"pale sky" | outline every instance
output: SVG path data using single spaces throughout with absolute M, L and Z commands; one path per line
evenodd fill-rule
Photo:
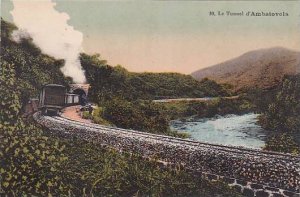
M 300 1 L 171 1 L 101 1 L 79 0 L 75 1 L 67 0 L 56 0 L 55 11 L 66 13 L 69 17 L 68 24 L 83 34 L 82 49 L 89 54 L 98 53 L 112 65 L 120 64 L 130 71 L 139 72 L 145 71 L 158 72 L 166 71 L 179 72 L 188 74 L 196 70 L 216 64 L 238 56 L 251 50 L 280 46 L 300 51 Z M 290 16 L 266 17 L 250 17 L 245 15 L 248 11 L 261 12 L 285 12 Z M 14 21 L 9 13 L 14 8 L 9 0 L 2 0 L 2 8 L 1 15 L 5 20 Z M 243 16 L 209 16 L 210 11 L 218 11 L 245 12 Z M 31 7 L 29 11 L 28 6 L 25 5 L 28 0 L 24 1 L 24 13 L 30 18 L 35 19 L 37 10 Z M 38 6 L 37 9 L 48 9 L 48 7 Z M 49 16 L 47 20 L 51 21 L 53 17 Z M 56 30 L 51 28 L 49 34 Z M 41 5 L 41 0 L 37 4 Z

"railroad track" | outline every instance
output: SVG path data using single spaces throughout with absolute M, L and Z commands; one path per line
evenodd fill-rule
M 107 126 L 90 123 L 84 123 L 61 116 L 42 116 L 39 112 L 34 115 L 34 119 L 39 123 L 47 127 L 54 132 L 55 135 L 60 135 L 68 138 L 73 136 L 105 146 L 110 146 L 121 151 L 127 151 L 131 153 L 140 153 L 144 158 L 158 157 L 163 164 L 181 164 L 194 175 L 203 176 L 211 180 L 220 180 L 229 181 L 228 185 L 237 185 L 242 188 L 250 188 L 254 191 L 258 191 L 255 185 L 261 185 L 259 187 L 270 193 L 283 194 L 284 190 L 299 195 L 299 187 L 300 181 L 299 177 L 300 169 L 300 157 L 293 155 L 247 148 L 214 144 L 196 141 L 189 139 L 183 139 L 169 136 Z
M 240 147 L 219 145 L 196 141 L 189 139 L 184 139 L 168 136 L 106 126 L 90 123 L 84 123 L 61 116 L 41 116 L 40 111 L 32 115 L 36 122 L 48 128 L 50 133 L 59 137 L 66 138 L 79 138 L 83 140 L 82 142 L 91 142 L 97 146 L 106 147 L 110 147 L 118 151 L 138 154 L 144 158 L 154 159 L 165 166 L 169 166 L 173 167 L 177 165 L 183 166 L 194 176 L 200 176 L 213 181 L 222 180 L 232 186 L 236 186 L 241 192 L 246 193 L 252 192 L 253 196 L 285 196 L 290 196 L 299 195 L 300 181 L 300 156 Z M 60 91 L 61 103 L 65 102 L 65 87 L 54 84 L 50 84 L 46 87 L 54 87 L 64 91 Z M 45 100 L 47 93 L 46 88 L 44 88 L 41 102 Z M 41 105 L 46 109 L 57 111 L 51 108 L 54 106 Z M 211 100 L 213 98 L 195 99 L 201 101 Z M 76 103 L 73 96 L 72 105 Z M 232 97 L 226 99 L 234 99 L 239 97 Z M 187 101 L 192 99 L 183 99 Z M 58 107 L 65 107 L 61 105 Z
M 121 135 L 128 138 L 133 138 L 135 139 L 149 141 L 172 145 L 175 146 L 179 146 L 186 149 L 187 148 L 193 151 L 214 150 L 235 154 L 241 155 L 245 157 L 250 156 L 254 157 L 258 157 L 266 159 L 277 159 L 294 162 L 300 162 L 300 157 L 282 153 L 265 151 L 255 149 L 251 149 L 240 147 L 228 146 L 213 144 L 191 140 L 189 139 L 184 139 L 168 136 L 156 134 L 142 132 L 134 130 L 124 129 L 113 127 L 106 126 L 90 123 L 84 123 L 63 117 L 55 116 L 51 117 L 47 116 L 43 117 L 53 122 L 56 122 L 60 124 L 67 124 L 67 126 L 72 126 L 91 129 L 97 132 L 102 131 L 112 133 L 117 135 Z

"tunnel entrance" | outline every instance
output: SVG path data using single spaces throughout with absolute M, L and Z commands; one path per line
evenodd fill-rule
M 82 89 L 78 89 L 80 88 L 73 90 L 74 95 L 75 94 L 78 94 L 79 96 L 79 104 L 83 106 L 87 104 L 87 96 L 84 90 Z

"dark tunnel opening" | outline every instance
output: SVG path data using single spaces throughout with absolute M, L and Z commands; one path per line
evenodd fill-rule
M 82 89 L 76 89 L 72 92 L 75 94 L 78 94 L 79 96 L 79 104 L 83 106 L 87 104 L 87 96 L 84 90 Z

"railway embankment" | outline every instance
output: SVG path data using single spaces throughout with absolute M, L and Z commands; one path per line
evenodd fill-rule
M 50 129 L 51 133 L 60 137 L 69 138 L 75 137 L 92 142 L 101 146 L 108 146 L 123 151 L 139 154 L 147 158 L 156 158 L 168 165 L 181 165 L 190 171 L 195 176 L 202 176 L 211 180 L 221 180 L 226 182 L 247 196 L 299 196 L 300 178 L 300 157 L 281 153 L 263 151 L 238 147 L 225 146 L 198 142 L 196 141 L 183 139 L 160 135 L 152 134 L 136 131 L 79 122 L 62 117 L 57 117 L 43 116 L 38 112 L 34 114 L 34 119 L 40 124 Z

